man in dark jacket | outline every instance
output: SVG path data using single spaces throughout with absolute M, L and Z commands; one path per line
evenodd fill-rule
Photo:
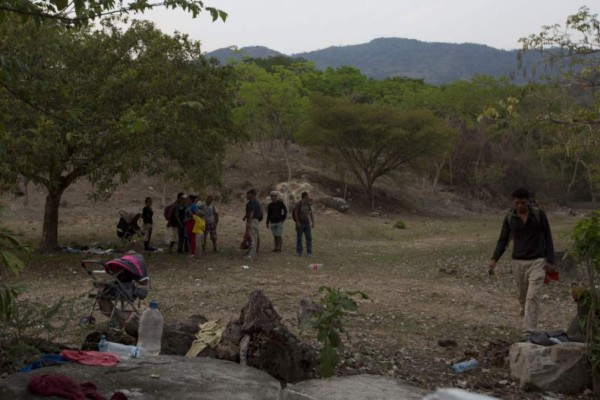
M 514 240 L 511 265 L 513 276 L 517 285 L 518 295 L 526 338 L 536 331 L 540 304 L 540 292 L 547 272 L 554 272 L 554 251 L 552 235 L 546 214 L 541 210 L 530 205 L 529 198 L 529 193 L 526 189 L 520 188 L 512 193 L 513 209 L 504 219 L 499 239 L 489 265 L 489 273 L 493 274 L 497 262 L 506 249 L 511 238 Z
M 257 199 L 257 192 L 255 189 L 251 189 L 246 193 L 247 201 L 243 219 L 246 223 L 246 229 L 245 236 L 250 237 L 250 242 L 249 249 L 243 258 L 251 259 L 256 257 L 260 243 L 259 228 L 259 223 L 263 218 L 261 206 Z
M 283 223 L 287 216 L 287 208 L 282 200 L 277 196 L 279 195 L 277 191 L 273 191 L 270 193 L 271 201 L 267 208 L 267 214 L 266 225 L 267 229 L 270 229 L 274 237 L 274 248 L 273 252 L 281 252 L 282 246 Z

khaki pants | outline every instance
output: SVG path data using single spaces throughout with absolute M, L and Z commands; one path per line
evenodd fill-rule
M 541 298 L 540 294 L 543 284 L 545 276 L 545 272 L 544 267 L 547 261 L 543 258 L 532 260 L 512 260 L 511 266 L 514 279 L 517 287 L 518 297 L 521 309 L 521 315 L 523 315 L 523 327 L 525 332 L 535 332 L 537 328 L 537 323 L 539 315 L 540 303 Z
M 248 255 L 252 256 L 256 256 L 258 247 L 259 239 L 260 241 L 259 228 L 259 221 L 256 219 L 252 219 L 251 224 L 250 235 L 251 241 L 250 248 L 248 252 Z

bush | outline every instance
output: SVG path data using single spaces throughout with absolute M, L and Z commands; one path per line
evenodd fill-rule
M 397 229 L 406 229 L 406 223 L 402 220 L 397 220 L 394 224 L 394 228 Z

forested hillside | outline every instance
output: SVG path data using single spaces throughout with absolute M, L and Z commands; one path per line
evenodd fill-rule
M 431 84 L 443 84 L 461 80 L 470 80 L 476 75 L 486 75 L 496 77 L 509 77 L 517 83 L 523 83 L 535 77 L 530 73 L 524 76 L 533 66 L 538 66 L 542 56 L 538 53 L 527 53 L 523 61 L 522 69 L 518 67 L 517 50 L 505 51 L 483 45 L 466 43 L 462 44 L 432 43 L 409 39 L 393 38 L 379 38 L 367 43 L 358 45 L 330 47 L 325 49 L 291 55 L 291 57 L 313 61 L 319 69 L 323 70 L 329 67 L 351 66 L 359 69 L 367 76 L 378 79 L 393 77 L 406 77 L 423 80 Z M 231 58 L 240 59 L 244 57 L 265 58 L 283 54 L 264 47 L 256 46 L 243 48 L 236 51 L 229 49 L 221 49 L 208 53 L 207 56 L 217 58 L 222 64 Z

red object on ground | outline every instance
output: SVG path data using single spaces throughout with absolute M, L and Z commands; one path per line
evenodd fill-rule
M 114 366 L 120 361 L 119 357 L 113 354 L 109 353 L 94 351 L 68 350 L 63 350 L 60 354 L 61 356 L 70 361 L 77 362 L 81 364 L 93 366 Z
M 553 272 L 546 272 L 545 278 L 544 280 L 544 284 L 549 284 L 551 280 L 552 281 L 558 281 L 559 279 L 559 272 L 555 271 L 551 271 Z
M 90 382 L 79 384 L 70 378 L 62 375 L 54 375 L 44 374 L 46 375 L 35 376 L 31 378 L 28 385 L 28 389 L 34 394 L 44 396 L 56 396 L 73 400 L 84 400 L 88 399 L 97 400 L 109 400 L 98 392 L 96 386 Z M 115 392 L 110 400 L 127 400 L 127 397 L 121 392 Z

